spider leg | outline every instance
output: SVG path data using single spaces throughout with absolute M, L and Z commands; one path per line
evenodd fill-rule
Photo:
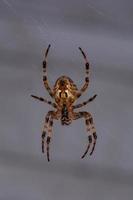
M 43 62 L 43 79 L 44 85 L 50 96 L 53 97 L 53 91 L 49 85 L 47 77 L 47 70 L 46 72 L 47 64 L 47 56 L 51 45 L 49 43 L 49 45 L 45 53 L 45 56 Z
M 75 117 L 74 119 L 78 119 L 84 117 L 86 126 L 87 127 L 88 139 L 88 145 L 84 153 L 81 158 L 84 158 L 88 152 L 91 146 L 92 146 L 92 148 L 90 154 L 91 156 L 95 148 L 97 138 L 96 131 L 94 125 L 93 119 L 91 114 L 87 112 L 80 112 L 78 113 L 74 113 Z
M 46 103 L 54 107 L 55 108 L 57 108 L 56 104 L 41 97 L 38 97 L 34 95 L 32 95 L 30 96 L 36 99 Z
M 80 46 L 79 49 L 81 52 L 83 56 L 85 61 L 86 73 L 85 82 L 83 86 L 80 90 L 80 91 L 77 96 L 80 97 L 84 91 L 88 88 L 89 82 L 89 72 L 90 74 L 89 67 L 90 65 L 84 52 Z
M 47 153 L 47 157 L 48 163 L 50 161 L 49 152 L 49 146 L 51 141 L 52 133 L 53 120 L 52 116 L 49 121 L 48 128 L 48 134 L 46 142 L 47 148 L 46 147 Z
M 94 96 L 90 98 L 86 101 L 82 102 L 84 103 L 78 104 L 73 106 L 73 109 L 79 108 L 86 105 L 87 104 L 92 101 L 96 98 L 97 94 L 94 95 Z
M 42 153 L 44 153 L 44 150 L 45 138 L 47 136 L 48 130 L 48 126 L 49 120 L 51 113 L 52 112 L 54 111 L 49 111 L 46 116 L 45 119 L 45 121 L 42 132 Z
M 45 122 L 42 133 L 42 153 L 44 153 L 44 144 L 46 144 L 47 160 L 50 161 L 49 154 L 49 146 L 51 141 L 52 133 L 53 119 L 55 115 L 55 112 L 53 111 L 49 111 L 46 116 L 45 118 Z
M 46 131 L 43 131 L 42 134 L 42 153 L 44 153 L 44 146 L 46 134 L 47 134 Z
M 42 153 L 44 153 L 44 150 L 45 138 L 47 134 L 47 128 L 50 114 L 50 112 L 48 112 L 45 118 L 45 121 L 42 132 L 42 137 L 41 135 L 42 139 Z

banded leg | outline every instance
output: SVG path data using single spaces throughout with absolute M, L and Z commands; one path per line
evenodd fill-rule
M 44 153 L 44 147 L 45 139 L 47 132 L 46 134 L 46 130 L 43 130 L 42 135 L 42 153 Z
M 46 147 L 47 153 L 47 157 L 48 163 L 50 161 L 49 152 L 49 146 L 51 141 L 52 133 L 53 119 L 52 117 L 51 117 L 48 124 L 48 134 L 46 142 L 46 145 L 47 149 Z
M 49 111 L 46 116 L 45 118 L 45 122 L 42 133 L 42 153 L 44 153 L 44 144 L 46 144 L 47 157 L 48 161 L 50 161 L 49 156 L 49 145 L 51 140 L 52 132 L 53 121 L 53 117 L 54 111 Z M 45 139 L 46 137 L 46 141 Z
M 75 105 L 74 104 L 73 109 L 79 108 L 86 105 L 87 104 L 95 99 L 97 95 L 95 94 L 94 96 L 90 98 L 86 101 L 80 104 Z
M 50 116 L 50 112 L 48 112 L 45 118 L 45 121 L 42 132 L 42 153 L 44 153 L 44 150 L 45 138 L 47 134 L 47 130 L 49 118 Z
M 84 52 L 80 46 L 79 49 L 81 52 L 83 56 L 85 61 L 86 73 L 85 82 L 82 88 L 81 87 L 79 94 L 78 92 L 78 97 L 80 97 L 84 91 L 88 88 L 89 82 L 89 71 L 90 73 L 89 68 L 90 65 Z
M 91 156 L 95 148 L 97 138 L 96 131 L 94 125 L 93 119 L 90 113 L 86 112 L 78 112 L 80 113 L 75 113 L 75 119 L 78 119 L 84 117 L 87 128 L 88 138 L 88 145 L 85 152 L 84 153 L 81 158 L 84 158 L 88 152 L 91 146 L 92 146 L 92 148 L 90 154 Z
M 45 119 L 45 121 L 42 132 L 42 153 L 44 153 L 44 150 L 45 138 L 47 134 L 48 130 L 47 131 L 48 127 L 48 124 L 50 116 L 50 115 L 52 111 L 49 111 L 46 116 Z
M 34 95 L 32 95 L 30 96 L 36 99 L 46 103 L 54 107 L 55 108 L 57 108 L 56 104 L 41 97 L 38 97 Z
M 50 96 L 53 97 L 53 91 L 49 85 L 47 78 L 47 72 L 46 67 L 47 69 L 47 56 L 51 45 L 49 43 L 49 45 L 45 53 L 45 57 L 43 63 L 43 79 L 44 85 Z

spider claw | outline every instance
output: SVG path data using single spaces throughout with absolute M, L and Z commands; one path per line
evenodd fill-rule
M 86 56 L 84 52 L 80 46 L 79 49 L 81 52 L 85 60 L 86 60 Z
M 93 147 L 90 153 L 90 155 L 92 155 L 94 151 L 96 143 L 96 140 L 93 145 Z
M 49 155 L 49 151 L 47 151 L 47 157 L 48 163 L 50 160 Z
M 86 152 L 82 155 L 81 159 L 82 159 L 86 156 L 87 152 Z
M 90 143 L 89 143 L 86 150 L 82 156 L 81 159 L 83 159 L 86 155 L 87 154 L 90 147 Z
M 92 97 L 95 98 L 99 95 L 96 94 Z
M 30 95 L 31 97 L 37 99 L 37 96 L 33 95 Z
M 83 159 L 85 157 L 87 153 L 86 152 L 82 155 L 81 159 Z
M 49 163 L 50 161 L 49 157 L 48 156 L 47 159 Z
M 81 157 L 82 160 L 85 156 L 84 155 Z
M 51 46 L 49 43 L 47 50 L 46 48 L 45 57 L 46 58 L 47 57 L 49 50 Z

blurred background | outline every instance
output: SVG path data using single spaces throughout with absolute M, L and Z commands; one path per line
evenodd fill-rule
M 74 0 L 70 1 L 60 0 L 1 0 L 0 3 L 0 115 L 0 200 L 64 200 L 73 199 L 114 200 L 131 200 L 133 197 L 133 140 L 132 127 L 133 97 L 133 1 L 129 0 L 83 0 Z M 49 105 L 36 101 L 29 96 L 32 94 L 51 99 L 43 86 L 42 75 L 42 63 L 44 52 L 50 42 L 51 48 L 48 57 L 48 75 L 49 81 L 52 87 L 58 77 L 64 74 L 71 77 L 80 89 L 84 82 L 85 72 L 84 61 L 81 54 L 78 49 L 79 45 L 83 48 L 87 55 L 91 64 L 91 68 L 90 87 L 78 101 L 81 102 L 98 93 L 96 100 L 79 110 L 83 110 L 91 112 L 94 118 L 96 128 L 98 137 L 96 148 L 94 154 L 90 157 L 88 154 L 83 160 L 79 159 L 85 150 L 87 143 L 87 137 L 85 125 L 83 119 L 75 121 L 69 126 L 61 126 L 60 121 L 55 121 L 53 131 L 53 136 L 50 151 L 51 163 L 47 162 L 46 155 L 42 155 L 41 150 L 41 133 L 43 121 L 46 114 L 51 108 Z

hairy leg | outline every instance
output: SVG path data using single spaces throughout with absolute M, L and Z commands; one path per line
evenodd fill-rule
M 50 161 L 49 154 L 49 146 L 51 141 L 52 133 L 53 119 L 56 119 L 56 113 L 53 111 L 49 111 L 46 116 L 45 119 L 45 121 L 42 133 L 42 153 L 44 153 L 44 144 L 46 145 L 46 149 L 45 147 L 47 154 L 47 160 Z
M 49 85 L 47 77 L 47 56 L 51 45 L 49 43 L 49 45 L 45 53 L 45 57 L 43 63 L 43 79 L 44 85 L 50 96 L 53 97 L 53 91 Z
M 87 87 L 88 89 L 89 81 L 89 74 L 90 72 L 89 67 L 90 65 L 84 52 L 81 48 L 80 46 L 79 49 L 81 52 L 83 56 L 85 61 L 86 73 L 85 82 L 83 86 L 80 90 L 78 94 L 78 97 L 80 97 L 85 90 L 86 92 Z
M 32 95 L 30 96 L 36 99 L 46 103 L 54 107 L 55 108 L 57 108 L 56 104 L 41 97 L 38 97 L 34 95 Z
M 47 153 L 47 160 L 50 161 L 49 152 L 49 146 L 51 141 L 52 133 L 53 120 L 52 116 L 49 120 L 48 126 L 48 130 L 46 143 L 47 149 L 46 147 Z
M 87 104 L 95 99 L 97 95 L 95 94 L 94 96 L 90 98 L 86 101 L 82 102 L 84 103 L 78 104 L 73 106 L 73 109 L 79 108 L 86 105 Z
M 94 124 L 93 119 L 90 113 L 86 112 L 80 112 L 78 113 L 74 113 L 74 118 L 75 120 L 83 117 L 85 119 L 86 129 L 87 127 L 88 141 L 88 145 L 86 149 L 86 150 L 81 158 L 84 158 L 88 152 L 92 144 L 92 148 L 90 154 L 91 156 L 93 152 L 95 147 L 97 137 L 95 128 Z

